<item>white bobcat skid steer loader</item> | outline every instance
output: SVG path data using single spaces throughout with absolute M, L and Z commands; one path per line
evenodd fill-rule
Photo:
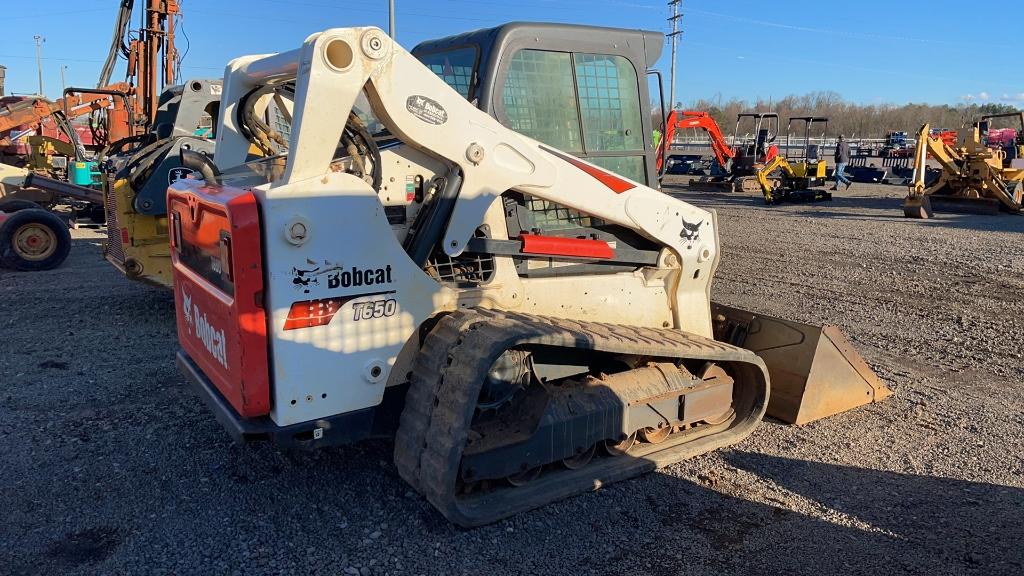
M 236 59 L 228 66 L 215 163 L 199 154 L 182 159 L 204 179 L 178 181 L 167 193 L 179 341 L 179 366 L 235 438 L 311 447 L 393 433 L 398 473 L 454 523 L 474 526 L 739 441 L 757 427 L 769 400 L 769 370 L 755 353 L 714 339 L 709 287 L 720 255 L 715 215 L 514 131 L 483 111 L 376 28 L 345 28 L 313 34 L 297 51 Z M 294 114 L 287 154 L 243 164 L 249 144 L 240 103 L 256 89 L 294 82 Z M 723 312 L 717 322 L 728 338 L 741 342 L 761 320 L 749 315 L 731 318 Z M 364 121 L 370 111 L 395 140 L 379 147 Z M 566 27 L 579 34 L 636 32 Z M 653 155 L 641 139 L 641 162 L 653 167 Z M 361 92 L 372 110 L 353 110 Z M 550 36 L 564 39 L 557 27 L 543 26 Z M 494 78 L 472 73 L 494 89 Z M 499 61 L 500 46 L 486 51 Z

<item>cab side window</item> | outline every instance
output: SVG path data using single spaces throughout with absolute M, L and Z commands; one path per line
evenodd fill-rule
M 525 49 L 516 52 L 511 59 L 502 95 L 504 107 L 504 123 L 510 128 L 558 149 L 573 153 L 597 165 L 639 182 L 645 182 L 645 153 L 640 108 L 637 73 L 629 60 L 621 56 L 562 52 Z
M 503 92 L 503 101 L 507 119 L 505 123 L 509 128 L 561 150 L 578 153 L 583 152 L 581 129 L 573 80 L 573 67 L 570 53 L 529 50 L 521 50 L 516 52 L 510 64 Z

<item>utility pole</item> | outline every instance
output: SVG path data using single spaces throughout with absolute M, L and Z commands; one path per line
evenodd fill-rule
M 389 35 L 393 41 L 395 39 L 395 0 L 389 0 Z
M 44 41 L 45 43 L 45 38 L 39 35 L 35 35 L 34 38 L 36 46 L 36 54 L 38 78 L 38 92 L 40 96 L 44 95 L 42 68 L 41 59 L 41 46 Z
M 61 81 L 62 87 L 62 98 L 63 96 L 64 90 L 66 89 L 65 74 L 65 73 L 67 66 L 65 65 L 61 65 L 60 70 Z
M 679 11 L 681 0 L 670 0 L 669 3 L 672 13 L 670 20 L 672 30 L 669 35 L 671 43 L 670 87 L 670 109 L 674 109 L 676 104 L 676 60 L 678 37 L 683 32 L 679 28 L 679 23 L 682 17 Z

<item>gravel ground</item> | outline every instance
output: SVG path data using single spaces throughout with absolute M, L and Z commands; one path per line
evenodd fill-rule
M 898 188 L 860 185 L 829 203 L 764 207 L 756 196 L 683 193 L 683 199 L 719 209 L 724 254 L 713 294 L 725 303 L 809 322 L 830 322 L 842 327 L 896 394 L 885 402 L 799 428 L 768 422 L 741 444 L 475 531 L 453 528 L 402 482 L 391 464 L 391 442 L 375 441 L 312 453 L 278 452 L 267 446 L 235 447 L 174 369 L 173 301 L 167 292 L 129 282 L 101 260 L 98 233 L 78 230 L 70 259 L 60 270 L 30 274 L 0 272 L 0 324 L 5 341 L 0 353 L 0 574 L 698 574 L 1024 574 L 1024 362 L 1020 342 L 1024 321 L 1024 217 L 943 216 L 928 222 L 901 219 Z

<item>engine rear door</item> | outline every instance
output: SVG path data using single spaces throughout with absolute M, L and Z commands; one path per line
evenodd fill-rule
M 168 209 L 178 336 L 181 347 L 243 418 L 267 415 L 270 409 L 269 377 L 267 343 L 267 322 L 262 300 L 264 283 L 260 239 L 260 219 L 257 199 L 251 191 L 227 186 L 210 186 L 194 180 L 182 180 L 168 190 Z

